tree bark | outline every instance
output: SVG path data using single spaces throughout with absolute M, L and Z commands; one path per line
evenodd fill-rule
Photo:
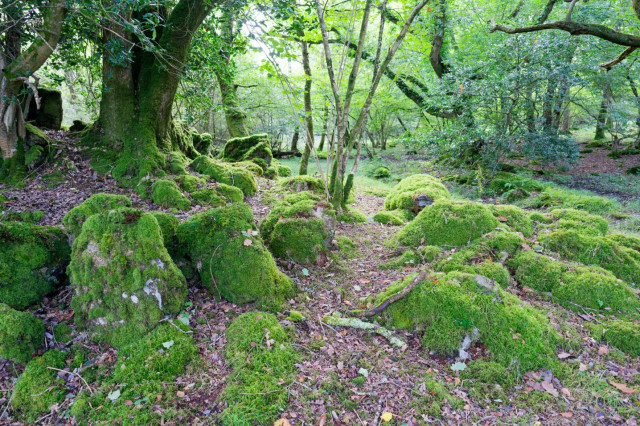
M 606 96 L 606 92 L 607 91 L 603 90 L 603 95 L 599 111 L 596 122 L 596 128 L 594 138 L 594 140 L 603 140 L 605 137 L 605 133 L 607 117 L 608 107 L 608 101 Z
M 299 132 L 299 128 L 296 128 L 296 129 L 292 137 L 290 148 L 290 151 L 294 153 L 299 153 L 298 148 Z
M 314 133 L 312 112 L 311 95 L 312 79 L 308 47 L 307 42 L 303 41 L 301 42 L 302 52 L 302 60 L 305 77 L 304 92 L 304 107 L 305 117 L 304 122 L 305 126 L 306 140 L 305 146 L 300 163 L 299 175 L 306 175 L 308 171 L 308 164 L 310 155 L 315 143 L 314 138 Z

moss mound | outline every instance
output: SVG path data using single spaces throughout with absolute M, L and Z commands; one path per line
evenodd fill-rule
M 191 206 L 191 203 L 188 198 L 183 195 L 179 187 L 173 180 L 167 179 L 161 179 L 154 182 L 152 188 L 152 195 L 151 197 L 154 203 L 160 206 L 168 208 L 174 208 L 182 210 L 189 210 Z
M 449 192 L 439 179 L 429 175 L 423 174 L 417 174 L 408 177 L 402 180 L 390 191 L 385 200 L 385 209 L 389 210 L 404 209 L 417 213 L 425 207 L 432 204 L 434 201 L 451 198 Z
M 37 211 L 11 212 L 4 212 L 0 207 L 0 221 L 13 221 L 24 222 L 34 224 L 40 223 L 45 216 L 45 214 L 43 211 L 35 210 Z
M 277 267 L 274 260 L 265 247 L 255 227 L 251 210 L 247 204 L 235 204 L 195 215 L 179 225 L 177 232 L 181 252 L 199 272 L 203 285 L 214 295 L 221 296 L 234 303 L 241 304 L 252 302 L 277 310 L 284 300 L 293 294 L 293 284 Z
M 23 374 L 18 379 L 14 386 L 11 401 L 12 406 L 23 414 L 29 422 L 36 420 L 39 414 L 48 410 L 52 405 L 63 401 L 67 392 L 64 386 L 64 379 L 58 378 L 58 371 L 46 367 L 61 369 L 65 368 L 66 353 L 56 350 L 50 350 L 40 357 L 35 359 L 28 363 Z
M 575 209 L 556 209 L 549 212 L 549 216 L 555 220 L 555 229 L 574 230 L 584 234 L 605 236 L 609 228 L 609 222 L 601 216 L 591 214 Z
M 321 195 L 325 193 L 325 185 L 323 179 L 305 175 L 295 176 L 283 180 L 279 185 L 282 190 L 290 192 L 312 192 Z
M 64 271 L 69 261 L 70 251 L 67 237 L 60 229 L 46 226 L 40 226 L 18 222 L 0 223 L 0 303 L 4 303 L 16 309 L 23 309 L 35 303 L 40 302 L 45 295 L 50 293 L 60 286 L 64 280 Z
M 364 213 L 354 208 L 344 207 L 341 212 L 337 214 L 336 219 L 341 222 L 348 223 L 367 223 L 367 218 Z
M 491 208 L 492 212 L 499 222 L 509 227 L 510 230 L 521 233 L 526 237 L 531 237 L 534 232 L 532 220 L 527 212 L 518 207 L 511 205 L 492 205 Z
M 397 210 L 382 210 L 374 215 L 373 218 L 374 222 L 384 224 L 386 225 L 401 226 L 405 223 L 405 216 L 401 211 Z
M 126 196 L 111 194 L 95 194 L 84 201 L 80 204 L 69 211 L 64 217 L 62 222 L 67 232 L 74 238 L 78 236 L 81 232 L 83 223 L 92 215 L 123 207 L 131 207 L 131 202 Z
M 269 141 L 268 134 L 258 134 L 240 138 L 234 138 L 227 141 L 220 156 L 221 159 L 232 162 L 249 161 L 256 159 L 262 160 L 264 164 L 263 170 L 267 168 L 271 163 L 273 157 Z
M 416 246 L 427 244 L 432 245 L 459 246 L 467 244 L 496 228 L 499 223 L 488 207 L 477 203 L 440 200 L 420 212 L 413 221 L 409 223 L 400 231 L 396 235 L 397 240 L 403 245 Z
M 227 341 L 225 356 L 233 370 L 227 386 L 221 396 L 221 400 L 227 403 L 228 407 L 221 413 L 220 420 L 223 425 L 251 424 L 272 424 L 286 407 L 288 400 L 288 392 L 287 387 L 293 379 L 299 357 L 292 347 L 289 338 L 273 315 L 259 312 L 248 312 L 236 318 L 226 331 Z
M 31 359 L 32 354 L 44 343 L 44 335 L 45 329 L 42 321 L 38 319 L 30 313 L 17 311 L 5 304 L 0 303 L 0 357 L 16 362 L 24 363 Z
M 277 257 L 293 260 L 298 263 L 307 264 L 315 263 L 319 255 L 327 251 L 333 238 L 336 218 L 335 212 L 329 204 L 323 201 L 321 197 L 307 191 L 285 196 L 283 200 L 276 204 L 269 214 L 260 224 L 260 230 L 272 253 Z
M 561 303 L 574 310 L 581 311 L 581 307 L 586 307 L 592 309 L 600 309 L 609 308 L 615 311 L 634 312 L 636 307 L 640 307 L 640 300 L 634 290 L 625 283 L 617 278 L 611 273 L 599 267 L 579 267 L 562 275 L 563 285 L 557 287 L 553 292 L 554 297 Z M 572 303 L 580 305 L 580 307 L 573 305 Z
M 558 188 L 548 187 L 536 197 L 524 201 L 523 204 L 528 207 L 537 208 L 571 208 L 585 211 L 593 214 L 606 215 L 614 212 L 620 208 L 619 203 L 608 198 L 594 195 L 587 195 L 583 193 L 571 190 Z
M 543 314 L 479 276 L 457 272 L 439 274 L 418 284 L 407 296 L 392 304 L 379 315 L 382 320 L 399 328 L 423 333 L 422 342 L 426 349 L 445 355 L 459 353 L 464 339 L 481 342 L 488 349 L 492 360 L 506 367 L 517 366 L 522 372 L 542 368 L 549 368 L 555 361 L 554 350 L 559 338 Z M 376 305 L 403 289 L 415 276 L 410 276 L 391 286 L 376 299 Z
M 270 166 L 265 169 L 264 176 L 270 179 L 273 179 L 279 177 L 290 177 L 292 173 L 291 168 L 282 164 L 275 160 L 273 160 Z
M 217 182 L 237 187 L 242 190 L 244 196 L 251 196 L 257 192 L 257 182 L 253 174 L 246 169 L 235 167 L 231 165 L 211 158 L 203 155 L 197 158 L 191 162 L 190 167 L 197 172 L 208 176 Z
M 530 250 L 518 253 L 508 264 L 514 271 L 514 277 L 520 285 L 529 287 L 535 290 L 543 292 L 551 292 L 562 283 L 562 276 L 570 269 L 565 264 Z
M 609 237 L 587 235 L 573 230 L 560 230 L 540 237 L 540 241 L 544 247 L 559 254 L 568 260 L 581 262 L 586 265 L 594 265 L 599 266 L 610 271 L 619 278 L 631 284 L 640 284 L 640 253 L 636 251 L 620 245 Z
M 81 233 L 74 243 L 72 257 L 68 271 L 75 293 L 72 303 L 77 323 L 95 333 L 98 340 L 107 342 L 114 346 L 119 347 L 139 338 L 155 327 L 158 322 L 167 315 L 178 313 L 186 300 L 187 290 L 186 281 L 170 257 L 163 243 L 162 231 L 155 217 L 137 210 L 125 208 L 90 216 L 84 224 Z
M 406 250 L 399 256 L 387 262 L 380 264 L 380 269 L 394 269 L 403 267 L 431 263 L 444 251 L 440 247 L 434 246 L 425 246 L 414 249 L 416 250 L 410 249 Z
M 598 340 L 607 342 L 624 352 L 634 357 L 640 357 L 640 324 L 635 324 L 628 321 L 618 320 L 611 320 L 606 325 L 598 324 L 592 324 L 590 327 L 594 338 Z

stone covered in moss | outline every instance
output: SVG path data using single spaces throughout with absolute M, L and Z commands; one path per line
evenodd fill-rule
M 325 186 L 324 182 L 321 178 L 305 175 L 301 175 L 299 176 L 294 176 L 283 180 L 279 185 L 284 191 L 293 192 L 312 192 L 319 195 L 325 193 Z
M 627 247 L 622 246 L 605 236 L 598 236 L 586 235 L 574 230 L 559 230 L 550 234 L 541 236 L 540 241 L 544 247 L 559 254 L 566 259 L 580 262 L 586 265 L 596 265 L 613 272 L 617 277 L 633 285 L 640 285 L 640 253 Z
M 380 264 L 379 269 L 394 269 L 409 266 L 432 263 L 443 251 L 440 247 L 434 246 L 425 246 L 414 249 L 407 249 L 399 256 L 387 262 Z
M 234 138 L 227 141 L 220 156 L 221 159 L 232 162 L 249 161 L 255 159 L 262 159 L 268 168 L 273 158 L 268 135 L 266 134 L 257 134 L 246 137 L 238 138 Z
M 70 249 L 66 235 L 60 229 L 47 226 L 40 226 L 19 222 L 0 223 L 0 303 L 4 303 L 16 309 L 23 309 L 32 304 L 40 302 L 44 296 L 52 292 L 64 282 L 64 271 L 69 261 Z
M 226 387 L 220 398 L 229 405 L 221 414 L 220 420 L 223 425 L 254 424 L 272 424 L 286 408 L 289 398 L 287 389 L 294 377 L 299 356 L 291 345 L 290 339 L 273 315 L 260 312 L 248 312 L 236 318 L 226 331 L 227 341 L 225 348 L 225 357 L 233 370 Z
M 190 167 L 197 172 L 208 176 L 217 182 L 237 187 L 242 190 L 245 196 L 251 196 L 257 192 L 257 181 L 252 173 L 242 168 L 234 167 L 230 164 L 219 161 L 203 155 L 191 162 Z
M 549 368 L 555 361 L 554 348 L 560 339 L 543 314 L 479 276 L 457 272 L 438 274 L 420 283 L 405 297 L 388 306 L 378 317 L 385 322 L 400 328 L 423 333 L 422 342 L 426 350 L 434 351 L 443 355 L 461 355 L 460 349 L 467 350 L 462 346 L 465 339 L 471 344 L 479 341 L 488 349 L 490 359 L 506 367 L 518 366 L 522 372 L 544 368 Z M 415 276 L 411 276 L 391 286 L 375 300 L 376 306 L 405 287 Z
M 531 237 L 534 233 L 532 221 L 528 213 L 520 208 L 512 205 L 492 205 L 491 209 L 494 215 L 501 224 L 505 225 L 514 231 L 522 233 L 526 237 Z
M 273 160 L 270 166 L 265 170 L 264 175 L 266 178 L 273 179 L 279 177 L 287 177 L 291 176 L 292 172 L 291 168 L 280 163 L 275 160 Z
M 618 320 L 613 320 L 603 324 L 597 324 L 595 323 L 590 326 L 593 337 L 599 340 L 604 341 L 612 345 L 633 357 L 640 357 L 640 324 L 633 323 L 628 321 Z
M 56 350 L 50 350 L 40 357 L 32 360 L 27 365 L 24 372 L 18 379 L 14 386 L 11 401 L 13 408 L 21 412 L 29 422 L 35 421 L 42 412 L 47 412 L 51 406 L 64 400 L 67 391 L 64 385 L 64 379 L 58 378 L 58 371 L 46 367 L 50 367 L 60 369 L 64 369 L 65 365 L 66 353 Z
M 167 179 L 161 179 L 156 181 L 155 181 L 152 187 L 152 195 L 151 197 L 154 203 L 160 206 L 168 208 L 176 208 L 182 210 L 189 210 L 191 203 L 188 198 L 183 195 L 179 187 L 173 180 Z
M 400 244 L 409 246 L 430 245 L 458 246 L 465 245 L 491 231 L 500 224 L 487 206 L 477 203 L 440 200 L 420 212 L 413 221 L 409 223 L 395 235 Z
M 373 218 L 374 222 L 384 224 L 386 225 L 401 226 L 405 223 L 405 217 L 401 210 L 382 210 L 374 215 Z
M 285 196 L 283 200 L 276 204 L 269 214 L 260 224 L 260 229 L 263 237 L 274 255 L 281 258 L 290 259 L 303 264 L 315 263 L 319 255 L 327 251 L 333 238 L 336 218 L 335 212 L 330 205 L 320 197 L 310 192 L 306 191 Z
M 336 219 L 341 222 L 348 223 L 366 223 L 367 219 L 364 213 L 354 208 L 344 207 L 341 212 L 337 214 Z
M 512 197 L 516 195 L 516 191 L 520 191 L 522 194 L 542 191 L 548 186 L 543 183 L 514 173 L 499 172 L 488 185 L 487 188 L 497 195 L 505 195 L 511 192 Z
M 163 243 L 162 231 L 155 216 L 133 209 L 123 208 L 91 216 L 85 223 L 81 233 L 74 243 L 72 257 L 68 270 L 75 293 L 72 303 L 77 323 L 95 333 L 98 340 L 107 342 L 114 346 L 121 346 L 141 337 L 167 315 L 178 313 L 182 307 L 187 295 L 186 281 L 170 257 Z
M 0 221 L 15 221 L 36 224 L 40 222 L 44 219 L 45 215 L 43 211 L 38 210 L 34 211 L 12 212 L 0 211 Z
M 4 304 L 0 303 L 0 357 L 16 362 L 24 363 L 28 361 L 36 350 L 44 343 L 44 335 L 45 329 L 42 321 L 38 319 L 30 313 L 17 311 Z
M 609 222 L 604 218 L 602 216 L 590 214 L 576 209 L 556 209 L 549 212 L 549 216 L 552 217 L 555 221 L 554 225 L 556 229 L 575 230 L 585 234 L 605 236 L 608 231 Z
M 608 239 L 624 247 L 640 252 L 640 238 L 635 237 L 628 235 L 615 233 L 607 235 Z
M 111 194 L 95 194 L 87 199 L 77 206 L 71 209 L 64 217 L 62 222 L 67 232 L 74 238 L 80 234 L 84 222 L 92 215 L 123 207 L 131 207 L 131 202 L 126 196 Z
M 548 187 L 536 197 L 522 203 L 525 207 L 540 208 L 572 208 L 588 212 L 593 214 L 606 215 L 614 212 L 620 208 L 620 204 L 615 201 L 605 197 L 584 194 L 584 193 L 567 189 Z
M 177 232 L 181 252 L 199 272 L 203 284 L 212 294 L 221 296 L 234 303 L 241 304 L 255 302 L 276 310 L 285 299 L 293 294 L 293 285 L 288 277 L 279 271 L 272 256 L 267 250 L 255 227 L 251 208 L 245 204 L 235 204 L 229 206 L 211 210 L 193 216 L 179 225 Z
M 434 203 L 435 201 L 450 198 L 449 192 L 440 180 L 430 175 L 422 174 L 417 174 L 408 177 L 399 182 L 389 193 L 385 201 L 385 209 L 389 210 L 404 209 L 417 213 L 425 207 Z
M 172 258 L 176 252 L 177 248 L 177 238 L 176 233 L 179 222 L 175 216 L 169 213 L 165 213 L 156 211 L 149 212 L 157 221 L 160 228 L 163 241 L 165 247 Z
M 561 284 L 563 274 L 569 270 L 568 266 L 561 262 L 535 252 L 531 250 L 527 250 L 516 255 L 513 259 L 509 261 L 509 265 L 514 271 L 514 277 L 521 286 L 526 286 L 538 291 L 545 292 L 551 292 Z

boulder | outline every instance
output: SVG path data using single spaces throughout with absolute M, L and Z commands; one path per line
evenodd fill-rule
M 273 158 L 269 138 L 267 134 L 258 134 L 240 138 L 234 138 L 227 141 L 220 156 L 220 158 L 226 161 L 236 162 L 243 161 L 250 161 L 256 159 L 262 159 L 264 163 L 260 162 L 261 164 L 266 165 L 265 169 L 270 165 Z
M 0 357 L 16 362 L 24 363 L 30 360 L 35 351 L 44 344 L 44 336 L 45 330 L 43 322 L 30 313 L 17 311 L 5 304 L 0 303 Z
M 38 108 L 34 97 L 32 97 L 27 116 L 25 121 L 32 122 L 35 126 L 50 130 L 60 130 L 63 118 L 63 110 L 62 95 L 60 91 L 56 89 L 41 87 L 38 90 L 38 95 L 40 98 L 40 108 Z

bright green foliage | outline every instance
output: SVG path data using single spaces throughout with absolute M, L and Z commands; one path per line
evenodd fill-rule
M 231 162 L 248 161 L 255 159 L 260 159 L 264 161 L 266 166 L 261 169 L 266 169 L 270 164 L 273 158 L 268 136 L 267 134 L 258 134 L 240 138 L 234 138 L 227 141 L 220 156 L 221 159 Z
M 634 357 L 640 357 L 640 324 L 635 324 L 629 321 L 617 320 L 612 320 L 604 325 L 595 323 L 590 326 L 593 337 L 599 340 L 604 341 L 614 346 L 624 352 Z
M 276 257 L 292 259 L 296 262 L 306 264 L 315 263 L 319 254 L 327 251 L 333 238 L 336 217 L 333 209 L 321 197 L 305 191 L 285 196 L 283 200 L 276 204 L 269 214 L 260 224 L 261 234 Z
M 354 208 L 343 207 L 342 212 L 337 215 L 336 219 L 341 222 L 348 223 L 366 223 L 367 219 L 365 215 L 360 211 Z
M 584 307 L 592 309 L 610 308 L 617 311 L 635 312 L 635 308 L 640 306 L 640 300 L 632 288 L 609 272 L 601 268 L 593 266 L 589 267 L 579 267 L 562 275 L 563 284 L 552 291 L 554 296 L 560 303 L 565 303 L 568 308 L 581 312 L 581 308 L 567 302 L 572 302 Z
M 606 237 L 610 240 L 624 247 L 640 252 L 640 238 L 635 237 L 623 234 L 610 234 Z
M 442 248 L 435 246 L 425 246 L 414 249 L 416 250 L 410 249 L 406 250 L 399 256 L 385 263 L 380 264 L 379 269 L 395 269 L 407 266 L 411 266 L 430 263 L 434 261 L 442 252 Z
M 405 209 L 417 213 L 426 205 L 438 200 L 447 199 L 451 198 L 449 192 L 440 180 L 430 175 L 422 174 L 417 174 L 408 177 L 399 182 L 389 193 L 385 201 L 385 210 Z
M 46 367 L 51 367 L 59 369 L 63 369 L 65 365 L 66 353 L 56 350 L 50 350 L 38 358 L 34 359 L 28 363 L 23 374 L 18 379 L 14 386 L 11 401 L 12 406 L 17 410 L 21 412 L 29 422 L 35 421 L 42 412 L 48 411 L 53 404 L 62 402 L 68 392 L 64 387 L 64 379 L 58 378 L 58 371 Z
M 154 182 L 152 189 L 152 199 L 154 203 L 160 206 L 168 208 L 176 208 L 182 210 L 189 210 L 191 206 L 191 203 L 188 198 L 183 195 L 179 187 L 173 180 L 167 179 L 161 179 Z
M 162 231 L 154 216 L 134 209 L 123 208 L 91 216 L 84 224 L 81 233 L 74 242 L 71 262 L 68 269 L 71 282 L 75 289 L 75 295 L 72 301 L 76 320 L 79 325 L 95 333 L 98 340 L 120 347 L 139 338 L 155 327 L 158 322 L 167 315 L 178 313 L 183 306 L 187 293 L 186 281 L 170 257 L 163 243 Z
M 373 177 L 377 179 L 382 179 L 387 178 L 391 176 L 391 174 L 388 168 L 383 166 L 380 166 L 371 172 L 371 177 Z
M 553 218 L 552 218 L 546 214 L 539 212 L 532 212 L 529 217 L 534 225 L 543 224 L 549 224 L 554 222 Z
M 77 420 L 90 420 L 101 423 L 120 418 L 123 423 L 140 425 L 160 423 L 176 417 L 178 413 L 176 396 L 177 386 L 174 379 L 185 373 L 187 365 L 198 356 L 198 350 L 187 327 L 178 322 L 161 324 L 147 335 L 120 349 L 118 353 L 118 361 L 111 374 L 92 395 L 82 392 L 70 410 Z M 112 402 L 107 396 L 114 391 L 120 391 L 119 397 Z M 125 401 L 134 401 L 128 406 Z M 96 410 L 100 405 L 104 408 Z M 161 400 L 156 398 L 161 394 Z M 89 402 L 94 409 L 90 409 Z M 158 406 L 163 409 L 157 411 Z
M 316 193 L 319 195 L 325 194 L 325 187 L 324 182 L 321 178 L 317 178 L 307 175 L 302 175 L 300 176 L 296 176 L 290 177 L 280 182 L 280 188 L 286 191 L 293 192 L 302 192 L 307 191 Z
M 0 303 L 0 357 L 16 362 L 24 363 L 31 359 L 32 354 L 44 343 L 44 335 L 45 329 L 42 321 L 38 319 L 30 313 L 17 311 L 7 305 Z
M 517 298 L 478 276 L 457 272 L 439 274 L 418 284 L 408 295 L 387 307 L 380 315 L 383 320 L 399 328 L 423 332 L 422 342 L 426 349 L 445 355 L 451 355 L 459 349 L 465 336 L 473 338 L 477 332 L 477 338 L 489 351 L 492 360 L 506 367 L 516 367 L 523 372 L 552 366 L 555 361 L 554 350 L 559 338 L 545 316 L 530 306 L 524 304 Z M 415 276 L 410 276 L 391 286 L 376 299 L 376 305 L 403 289 Z
M 292 347 L 289 338 L 273 315 L 260 312 L 248 312 L 236 318 L 226 331 L 227 341 L 225 356 L 233 370 L 227 385 L 220 398 L 229 405 L 221 414 L 220 420 L 223 425 L 254 424 L 272 424 L 286 407 L 288 400 L 287 387 L 293 379 L 296 370 L 295 363 L 299 361 L 299 357 Z
M 597 265 L 612 272 L 619 278 L 633 285 L 640 284 L 640 253 L 636 251 L 620 245 L 607 237 L 586 235 L 573 230 L 561 230 L 540 237 L 540 241 L 544 247 L 559 254 L 568 260 L 577 261 L 587 265 Z
M 540 182 L 526 177 L 524 177 L 516 174 L 504 172 L 500 172 L 495 177 L 488 185 L 487 188 L 497 195 L 503 195 L 509 193 L 514 196 L 518 190 L 523 194 L 527 194 L 531 192 L 537 192 L 542 191 L 548 186 Z
M 491 231 L 500 224 L 487 206 L 477 203 L 440 200 L 421 211 L 413 221 L 409 223 L 395 235 L 401 245 L 416 246 L 427 244 L 432 245 L 460 246 L 468 243 Z
M 92 215 L 123 207 L 131 207 L 131 202 L 126 196 L 111 194 L 95 194 L 87 199 L 77 206 L 71 209 L 64 217 L 62 222 L 68 234 L 75 238 L 80 234 L 84 222 Z
M 18 222 L 0 223 L 0 303 L 4 303 L 16 309 L 23 309 L 35 303 L 40 302 L 45 295 L 50 293 L 62 284 L 64 277 L 64 271 L 69 260 L 70 250 L 67 237 L 60 229 L 47 226 L 41 226 Z
M 242 190 L 245 196 L 251 196 L 257 192 L 257 181 L 252 173 L 242 168 L 234 167 L 230 164 L 215 160 L 203 155 L 191 162 L 190 167 L 197 172 L 208 176 L 217 182 L 237 187 Z
M 16 221 L 30 223 L 35 224 L 39 223 L 43 219 L 45 215 L 43 211 L 38 210 L 36 211 L 12 212 L 4 212 L 0 213 L 0 221 Z
M 574 209 L 556 209 L 549 212 L 549 216 L 556 220 L 555 227 L 558 229 L 575 230 L 584 234 L 597 235 L 606 235 L 609 227 L 609 222 L 604 218 L 602 216 L 590 214 L 580 210 Z
M 401 210 L 382 210 L 374 215 L 373 218 L 374 222 L 383 224 L 387 224 L 397 226 L 401 226 L 405 223 L 405 219 L 404 215 Z
M 523 203 L 525 206 L 535 208 L 571 208 L 585 211 L 590 213 L 604 215 L 612 213 L 621 207 L 617 202 L 605 197 L 584 194 L 573 190 L 549 187 L 533 199 L 527 200 Z
M 521 232 L 526 237 L 531 237 L 533 234 L 533 225 L 528 213 L 518 207 L 511 205 L 491 205 L 491 209 L 494 215 L 502 224 L 506 225 L 514 231 L 517 232 Z
M 561 284 L 563 274 L 569 270 L 568 266 L 563 263 L 537 253 L 531 250 L 527 250 L 517 254 L 514 259 L 510 260 L 509 265 L 514 271 L 514 277 L 521 286 L 526 286 L 541 292 L 551 292 Z
M 285 299 L 293 294 L 293 286 L 291 280 L 279 271 L 272 256 L 265 247 L 256 229 L 250 207 L 245 204 L 234 204 L 229 206 L 210 210 L 193 216 L 179 225 L 177 232 L 182 254 L 189 259 L 199 272 L 203 285 L 214 295 L 221 296 L 234 303 L 241 304 L 256 302 L 262 306 L 277 310 Z

